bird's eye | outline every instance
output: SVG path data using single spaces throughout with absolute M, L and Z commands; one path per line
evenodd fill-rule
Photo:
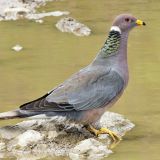
M 126 18 L 125 21 L 128 22 L 131 20 L 128 18 Z

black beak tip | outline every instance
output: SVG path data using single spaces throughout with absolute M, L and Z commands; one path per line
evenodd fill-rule
M 146 24 L 144 21 L 143 23 L 144 27 Z

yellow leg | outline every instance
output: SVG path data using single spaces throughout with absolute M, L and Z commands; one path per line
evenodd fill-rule
M 89 131 L 93 133 L 97 136 L 100 134 L 109 134 L 114 142 L 116 141 L 120 141 L 122 139 L 112 131 L 106 128 L 102 128 L 98 130 L 96 129 L 91 125 L 90 124 L 87 128 Z

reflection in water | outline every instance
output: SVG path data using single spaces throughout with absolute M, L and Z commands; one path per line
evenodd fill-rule
M 88 37 L 77 37 L 73 35 L 57 31 L 53 26 L 59 19 L 54 17 L 46 18 L 44 24 L 38 24 L 30 21 L 4 22 L 0 22 L 0 71 L 1 75 L 0 92 L 0 111 L 5 111 L 13 109 L 25 102 L 29 101 L 42 95 L 64 80 L 73 73 L 85 66 L 91 61 L 104 42 L 107 36 L 106 32 L 109 28 L 112 20 L 115 15 L 126 12 L 132 13 L 147 23 L 147 27 L 135 29 L 130 35 L 128 49 L 128 56 L 130 72 L 130 80 L 129 85 L 125 93 L 118 103 L 110 110 L 123 114 L 137 124 L 136 128 L 130 132 L 117 148 L 115 148 L 115 154 L 113 154 L 107 159 L 124 160 L 127 156 L 130 160 L 155 159 L 159 160 L 159 154 L 160 142 L 156 139 L 159 139 L 160 111 L 159 105 L 160 87 L 160 77 L 159 66 L 160 56 L 159 52 L 160 48 L 159 44 L 160 38 L 160 26 L 159 19 L 160 1 L 155 1 L 142 0 L 136 1 L 121 1 L 117 0 L 109 1 L 104 0 L 98 1 L 86 0 L 88 1 L 68 0 L 61 2 L 53 2 L 43 8 L 47 11 L 55 9 L 62 9 L 70 11 L 73 17 L 89 26 L 93 30 L 93 34 Z M 16 53 L 9 48 L 18 43 L 25 47 L 22 52 Z M 1 125 L 11 124 L 17 122 L 15 121 L 2 121 Z

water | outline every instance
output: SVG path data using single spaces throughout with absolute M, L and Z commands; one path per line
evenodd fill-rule
M 45 24 L 39 24 L 25 20 L 13 22 L 0 22 L 0 81 L 0 112 L 17 108 L 19 105 L 38 97 L 42 95 L 63 81 L 73 73 L 90 63 L 104 42 L 107 36 L 107 32 L 109 29 L 114 16 L 121 13 L 130 13 L 143 20 L 147 23 L 147 27 L 138 27 L 129 35 L 128 56 L 130 75 L 130 81 L 125 93 L 119 101 L 111 110 L 123 114 L 137 125 L 130 133 L 125 136 L 123 141 L 114 150 L 114 154 L 107 158 L 109 160 L 122 160 L 126 159 L 131 160 L 159 160 L 160 138 L 159 130 L 160 122 L 160 109 L 159 105 L 160 101 L 159 97 L 160 95 L 160 50 L 160 23 L 159 19 L 160 11 L 160 0 L 138 0 L 135 2 L 130 0 L 124 1 L 114 0 L 110 1 L 102 0 L 97 1 L 89 0 L 85 1 L 71 0 L 66 0 L 61 2 L 51 2 L 46 6 L 40 10 L 52 11 L 57 9 L 70 11 L 72 16 L 90 27 L 93 32 L 91 36 L 87 37 L 77 37 L 71 34 L 63 33 L 59 32 L 54 26 L 59 18 L 51 17 L 45 19 Z M 17 54 L 10 48 L 18 43 L 25 49 Z M 7 121 L 0 122 L 1 125 L 11 124 L 17 122 L 17 120 Z

